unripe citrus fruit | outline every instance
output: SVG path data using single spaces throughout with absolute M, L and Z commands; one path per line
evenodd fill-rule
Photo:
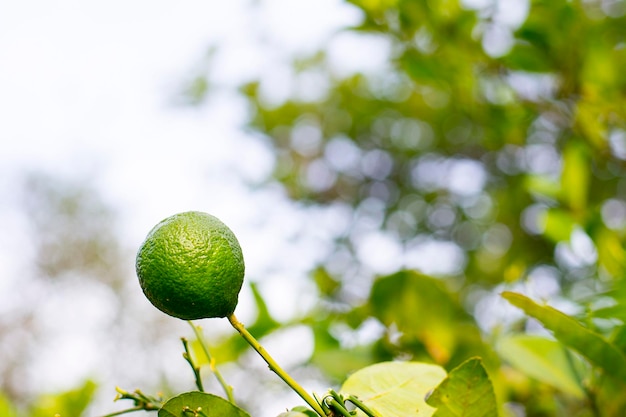
M 136 261 L 136 271 L 143 292 L 153 305 L 167 314 L 185 320 L 229 316 L 234 312 L 244 277 L 244 263 L 241 248 L 233 232 L 217 218 L 206 213 L 192 211 L 177 214 L 167 218 L 156 225 L 149 233 L 138 251 Z

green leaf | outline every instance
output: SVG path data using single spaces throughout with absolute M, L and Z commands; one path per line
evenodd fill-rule
M 563 170 L 561 176 L 561 184 L 563 196 L 565 200 L 573 210 L 577 211 L 585 208 L 588 198 L 587 198 L 590 179 L 590 168 L 588 159 L 587 150 L 580 144 L 575 141 L 569 141 L 563 152 Z
M 512 335 L 501 339 L 498 343 L 496 348 L 501 357 L 518 369 L 534 379 L 550 385 L 562 391 L 580 398 L 585 395 L 576 372 L 582 371 L 582 365 L 578 359 L 567 351 L 565 347 L 557 341 L 551 340 L 544 337 L 527 335 Z
M 420 341 L 425 347 L 430 356 L 438 363 L 447 363 L 453 354 L 461 337 L 459 327 L 468 323 L 473 323 L 471 319 L 462 308 L 455 297 L 448 291 L 443 280 L 436 279 L 411 271 L 401 271 L 391 275 L 380 278 L 373 285 L 370 296 L 369 301 L 374 316 L 386 326 L 396 326 L 406 339 L 414 338 Z
M 470 358 L 451 371 L 448 376 L 432 393 L 425 402 L 437 409 L 433 417 L 497 417 L 497 404 L 492 384 L 483 366 L 480 358 Z
M 11 402 L 7 396 L 0 392 L 0 416 L 7 417 L 18 417 L 18 413 L 16 408 L 12 402 Z
M 203 415 L 198 413 L 202 411 L 206 417 L 250 417 L 248 413 L 226 400 L 215 395 L 201 392 L 188 392 L 179 395 L 168 400 L 158 412 L 158 417 L 199 417 Z
M 530 174 L 525 177 L 524 182 L 525 187 L 530 193 L 548 197 L 552 199 L 556 199 L 561 191 L 561 185 L 553 179 L 545 176 L 546 175 Z
M 548 238 L 555 242 L 568 241 L 570 240 L 572 231 L 573 231 L 576 225 L 575 221 L 569 212 L 558 209 L 551 209 L 545 212 L 544 223 L 545 228 L 544 233 Z
M 334 278 L 326 269 L 322 267 L 317 267 L 312 273 L 312 277 L 317 286 L 318 289 L 323 296 L 332 297 L 339 290 L 341 286 L 341 282 Z
M 550 60 L 546 57 L 545 52 L 527 43 L 518 41 L 518 42 L 510 52 L 510 53 L 503 57 L 502 60 L 505 64 L 515 70 L 521 70 L 531 72 L 548 72 L 553 69 Z
M 624 272 L 626 269 L 626 253 L 622 244 L 622 238 L 617 232 L 606 228 L 598 228 L 593 236 L 594 242 L 597 247 L 599 262 L 610 274 L 616 277 L 624 276 Z
M 446 376 L 446 371 L 441 367 L 436 365 L 414 362 L 382 362 L 362 369 L 351 375 L 343 384 L 341 391 L 344 396 L 354 395 L 367 406 L 384 417 L 430 417 L 434 411 L 424 400 L 426 394 L 440 383 Z M 359 412 L 359 416 L 365 415 Z
M 549 306 L 540 306 L 530 299 L 520 294 L 505 291 L 502 296 L 513 305 L 523 310 L 527 314 L 541 322 L 547 329 L 552 331 L 558 340 L 583 355 L 593 364 L 604 370 L 607 374 L 626 381 L 626 358 L 619 350 L 600 335 L 588 329 L 572 318 L 561 312 Z
M 57 414 L 64 416 L 78 416 L 82 415 L 89 405 L 93 398 L 97 387 L 93 381 L 87 380 L 83 385 L 74 389 L 64 392 L 56 394 L 45 394 L 38 398 L 34 406 L 29 412 L 29 416 L 34 417 L 48 417 Z

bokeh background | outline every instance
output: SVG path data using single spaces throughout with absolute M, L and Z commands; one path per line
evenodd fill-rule
M 238 235 L 246 257 L 247 279 L 236 314 L 307 388 L 321 393 L 351 372 L 372 362 L 393 359 L 430 361 L 452 368 L 470 355 L 481 354 L 498 383 L 503 412 L 510 416 L 584 415 L 602 395 L 592 398 L 526 375 L 510 366 L 497 347 L 501 336 L 521 331 L 548 337 L 549 333 L 498 298 L 503 288 L 519 291 L 554 305 L 625 345 L 620 297 L 624 267 L 626 124 L 626 2 L 615 0 L 557 1 L 447 1 L 369 0 L 185 2 L 45 2 L 33 0 L 0 5 L 0 372 L 1 410 L 42 416 L 60 402 L 58 393 L 70 392 L 85 416 L 100 416 L 126 406 L 112 401 L 116 386 L 168 394 L 194 389 L 192 374 L 181 357 L 180 336 L 192 338 L 190 326 L 156 311 L 141 294 L 134 272 L 134 254 L 148 231 L 160 220 L 179 211 L 202 210 L 220 217 Z M 225 320 L 200 321 L 237 398 L 256 416 L 273 416 L 300 402 L 233 334 Z

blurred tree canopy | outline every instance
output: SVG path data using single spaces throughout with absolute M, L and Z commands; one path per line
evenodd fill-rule
M 564 291 L 585 277 L 622 278 L 624 266 L 620 233 L 624 222 L 622 194 L 626 137 L 625 78 L 619 75 L 626 64 L 626 29 L 622 2 L 532 2 L 524 23 L 513 29 L 502 21 L 508 5 L 499 3 L 476 11 L 465 9 L 458 2 L 354 1 L 364 14 L 364 22 L 350 31 L 383 37 L 390 45 L 389 65 L 381 72 L 336 78 L 323 51 L 307 60 L 295 62 L 297 78 L 311 71 L 325 76 L 320 99 L 308 101 L 294 97 L 277 106 L 267 104 L 260 93 L 260 83 L 247 84 L 243 90 L 255 109 L 249 126 L 263 133 L 277 153 L 274 177 L 281 182 L 294 200 L 321 205 L 346 204 L 356 210 L 351 232 L 337 238 L 337 256 L 353 252 L 363 227 L 379 228 L 409 248 L 429 240 L 450 242 L 463 253 L 459 265 L 446 269 L 463 276 L 464 287 L 473 284 L 487 287 L 526 276 L 538 265 L 550 266 Z M 493 43 L 505 43 L 506 51 L 488 52 Z
M 341 75 L 324 48 L 311 56 L 293 58 L 292 94 L 280 104 L 267 99 L 263 79 L 248 83 L 240 89 L 252 108 L 248 127 L 262 136 L 276 155 L 272 181 L 278 181 L 295 202 L 331 210 L 350 208 L 350 226 L 336 237 L 328 259 L 311 273 L 322 298 L 319 308 L 303 320 L 315 333 L 315 350 L 311 362 L 331 377 L 341 378 L 366 363 L 395 358 L 432 361 L 450 368 L 474 353 L 484 357 L 499 385 L 499 397 L 510 415 L 545 416 L 624 415 L 624 401 L 613 397 L 625 384 L 602 381 L 589 385 L 590 376 L 577 378 L 587 391 L 539 375 L 560 372 L 530 365 L 527 379 L 508 354 L 494 353 L 505 335 L 539 327 L 504 309 L 498 294 L 509 287 L 559 306 L 624 349 L 624 296 L 626 209 L 626 76 L 626 1 L 574 1 L 484 2 L 474 7 L 456 1 L 352 0 L 351 4 L 362 12 L 362 24 L 344 30 L 354 37 L 380 40 L 389 47 L 382 69 Z M 373 248 L 385 254 L 385 244 L 399 245 L 396 273 L 378 278 L 359 246 L 374 235 Z M 545 336 L 538 341 L 507 340 L 504 345 L 545 356 L 555 348 Z M 381 336 L 372 342 L 354 342 L 372 320 L 385 326 Z M 301 94 L 309 85 L 315 79 L 315 94 Z
M 260 78 L 239 88 L 251 110 L 247 128 L 267 144 L 275 156 L 274 173 L 261 182 L 281 185 L 294 203 L 339 214 L 348 224 L 338 228 L 327 258 L 309 274 L 319 293 L 319 303 L 309 313 L 282 324 L 268 310 L 260 286 L 251 285 L 258 316 L 247 328 L 258 338 L 305 325 L 313 336 L 313 351 L 305 366 L 295 370 L 295 376 L 335 386 L 362 366 L 385 360 L 413 360 L 440 364 L 450 370 L 472 356 L 481 356 L 494 384 L 503 416 L 622 416 L 626 414 L 626 383 L 601 367 L 505 302 L 499 294 L 510 289 L 569 313 L 568 328 L 602 341 L 605 351 L 626 355 L 626 251 L 626 76 L 626 0 L 484 1 L 349 0 L 349 4 L 361 13 L 362 22 L 335 35 L 348 36 L 374 60 L 384 57 L 382 66 L 361 71 L 339 71 L 329 46 L 307 56 L 294 57 L 286 83 L 292 94 L 277 103 L 265 94 L 275 86 Z M 115 288 L 121 287 L 120 270 L 110 270 L 121 258 L 109 232 L 111 214 L 81 189 L 57 190 L 41 178 L 32 178 L 26 198 L 33 227 L 44 237 L 37 242 L 37 272 L 56 284 L 85 272 Z M 61 401 L 66 409 L 81 414 L 95 390 L 89 381 L 83 387 L 41 402 L 39 416 Z M 218 363 L 245 358 L 246 346 L 237 335 L 215 342 L 212 351 Z M 247 369 L 236 392 L 246 403 L 260 405 L 272 392 L 260 392 L 254 370 Z M 214 85 L 208 77 L 198 76 L 186 92 L 190 104 L 200 104 Z M 148 325 L 139 334 L 108 324 L 122 340 L 132 333 L 139 340 L 152 340 Z M 511 297 L 540 316 L 557 317 L 526 299 Z M 5 392 L 19 398 L 7 369 L 0 369 L 6 376 L 1 385 Z M 10 403 L 0 396 L 0 410 L 17 415 Z M 91 225 L 86 221 L 96 214 L 103 224 Z M 71 256 L 56 249 L 71 244 Z M 67 230 L 79 231 L 68 239 Z

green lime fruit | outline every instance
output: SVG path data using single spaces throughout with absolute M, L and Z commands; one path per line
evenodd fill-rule
M 234 234 L 227 226 L 214 216 L 201 212 L 191 211 L 173 215 L 158 223 L 149 233 L 139 249 L 136 259 L 136 272 L 142 289 L 147 298 L 155 307 L 169 315 L 186 320 L 229 316 L 234 312 L 243 282 L 245 268 L 241 248 Z

